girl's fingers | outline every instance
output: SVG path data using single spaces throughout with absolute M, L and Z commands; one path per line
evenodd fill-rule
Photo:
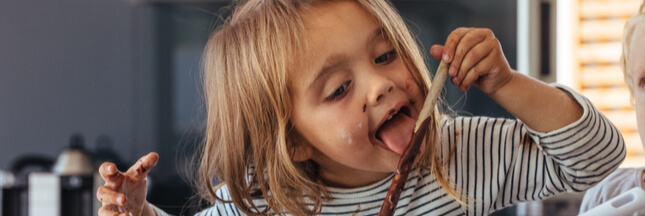
M 441 58 L 444 62 L 449 63 L 451 63 L 455 53 L 455 49 L 462 39 L 462 38 L 466 33 L 470 31 L 470 29 L 469 28 L 465 28 L 461 27 L 463 28 L 458 28 L 455 30 L 451 32 L 446 41 L 443 48 L 443 54 Z
M 432 57 L 439 61 L 443 60 L 442 59 L 443 48 L 445 48 L 441 45 L 438 45 L 436 44 L 432 46 L 430 50 L 430 53 Z
M 129 213 L 121 211 L 119 210 L 121 210 L 118 206 L 112 205 L 104 205 L 99 209 L 98 214 L 100 216 L 129 216 Z
M 478 64 L 483 59 L 490 55 L 495 47 L 493 43 L 486 41 L 480 42 L 474 45 L 468 52 L 464 54 L 465 58 L 458 60 L 456 56 L 456 58 L 451 65 L 451 69 L 454 67 L 458 68 L 456 76 L 457 78 L 457 83 L 453 83 L 456 85 L 460 84 L 462 82 L 474 65 Z M 460 65 L 455 65 L 458 61 L 462 61 Z
M 114 164 L 110 162 L 105 162 L 103 163 L 102 163 L 99 169 L 99 172 L 104 179 L 106 180 L 119 171 L 116 168 L 115 164 Z
M 121 206 L 125 205 L 127 199 L 125 195 L 121 193 L 117 192 L 106 186 L 102 186 L 98 188 L 97 193 L 97 199 L 103 203 L 104 205 L 106 204 L 110 204 L 114 205 Z
M 109 162 L 105 162 L 100 166 L 99 171 L 99 173 L 106 183 L 106 185 L 111 185 L 113 186 L 117 184 L 121 181 L 123 177 L 122 175 L 117 169 L 115 164 Z
M 467 73 L 467 74 L 459 86 L 460 91 L 464 91 L 469 88 L 472 84 L 476 82 L 479 77 L 484 75 L 486 74 L 493 69 L 494 65 L 494 58 L 496 58 L 492 55 L 489 55 L 485 57 L 485 58 L 478 62 L 478 64 L 472 67 Z
M 459 77 L 459 81 L 466 74 L 460 74 L 462 63 L 466 58 L 470 58 L 477 57 L 475 53 L 471 53 L 471 49 L 478 44 L 484 41 L 485 37 L 477 30 L 472 30 L 465 34 L 459 44 L 457 45 L 453 59 L 451 62 L 449 70 L 449 75 L 453 77 Z
M 135 179 L 145 179 L 147 175 L 151 168 L 155 166 L 158 161 L 159 157 L 158 153 L 152 152 L 147 155 L 142 157 L 127 171 L 127 175 Z

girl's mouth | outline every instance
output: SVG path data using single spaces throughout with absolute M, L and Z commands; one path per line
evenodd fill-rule
M 384 144 L 386 148 L 397 153 L 402 154 L 405 149 L 409 143 L 415 127 L 416 121 L 412 116 L 411 110 L 407 106 L 403 106 L 398 110 L 393 111 L 387 119 L 380 126 L 375 134 L 376 139 Z

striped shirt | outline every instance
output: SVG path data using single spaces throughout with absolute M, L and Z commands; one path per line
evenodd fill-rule
M 467 198 L 462 200 L 468 204 L 465 208 L 442 189 L 435 176 L 426 170 L 417 171 L 412 169 L 395 211 L 395 215 L 485 215 L 523 201 L 544 199 L 563 192 L 581 192 L 594 185 L 617 168 L 626 156 L 623 138 L 615 126 L 610 122 L 584 97 L 565 87 L 556 86 L 570 93 L 584 110 L 582 117 L 577 121 L 557 130 L 546 133 L 536 132 L 518 120 L 486 117 L 459 117 L 442 120 L 442 145 L 436 148 L 445 156 L 450 156 L 446 167 L 451 179 Z M 394 174 L 378 182 L 364 187 L 347 189 L 329 188 L 332 198 L 324 203 L 320 215 L 377 215 Z M 202 216 L 219 215 L 244 215 L 231 203 L 219 203 L 197 214 Z M 225 199 L 230 199 L 226 186 L 217 191 L 217 195 Z M 266 206 L 266 202 L 262 199 L 254 200 L 257 206 Z

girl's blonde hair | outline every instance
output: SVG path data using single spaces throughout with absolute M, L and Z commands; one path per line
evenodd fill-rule
M 250 0 L 237 4 L 232 16 L 228 18 L 210 38 L 204 51 L 203 60 L 205 102 L 207 107 L 205 135 L 203 145 L 203 151 L 199 153 L 200 163 L 195 184 L 201 197 L 210 202 L 232 202 L 245 214 L 278 214 L 311 215 L 320 212 L 322 204 L 330 196 L 318 175 L 317 165 L 313 161 L 295 162 L 291 160 L 294 143 L 292 138 L 296 133 L 290 121 L 292 104 L 288 82 L 295 69 L 301 68 L 298 64 L 307 60 L 297 58 L 306 50 L 305 31 L 303 16 L 310 9 L 329 0 Z M 382 0 L 356 0 L 384 30 L 385 35 L 400 55 L 424 92 L 428 91 L 430 76 L 419 47 L 400 16 L 389 2 Z M 418 164 L 420 169 L 429 169 L 448 193 L 459 201 L 444 168 L 445 161 L 437 151 L 435 144 L 440 143 L 439 128 L 440 111 L 435 107 L 435 113 L 426 142 L 426 149 Z M 220 197 L 214 192 L 225 185 L 231 197 Z M 253 203 L 254 198 L 265 199 L 269 206 L 260 208 Z M 213 186 L 216 177 L 220 184 Z M 306 203 L 314 203 L 310 208 Z
M 629 66 L 631 63 L 631 58 L 632 44 L 634 39 L 639 35 L 643 38 L 643 31 L 645 27 L 645 2 L 643 2 L 640 7 L 638 13 L 636 14 L 626 22 L 625 27 L 623 32 L 622 47 L 623 49 L 621 54 L 620 63 L 624 76 L 624 80 L 627 87 L 630 93 L 630 102 L 634 105 L 634 97 L 633 74 L 633 69 Z

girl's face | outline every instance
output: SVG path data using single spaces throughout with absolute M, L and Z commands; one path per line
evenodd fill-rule
M 307 12 L 305 17 L 307 52 L 302 58 L 307 60 L 305 66 L 293 74 L 290 84 L 293 92 L 293 123 L 300 137 L 297 144 L 295 160 L 313 159 L 320 167 L 320 174 L 328 185 L 340 187 L 356 187 L 375 182 L 395 171 L 400 156 L 410 140 L 418 114 L 422 107 L 424 95 L 414 78 L 372 17 L 355 2 L 344 1 L 323 4 Z
M 632 42 L 633 47 L 631 47 L 631 61 L 629 67 L 631 67 L 633 75 L 632 83 L 634 88 L 634 94 L 635 108 L 637 119 L 638 128 L 642 143 L 645 149 L 645 38 L 642 37 L 645 36 L 645 27 L 641 27 L 639 31 L 636 34 Z

